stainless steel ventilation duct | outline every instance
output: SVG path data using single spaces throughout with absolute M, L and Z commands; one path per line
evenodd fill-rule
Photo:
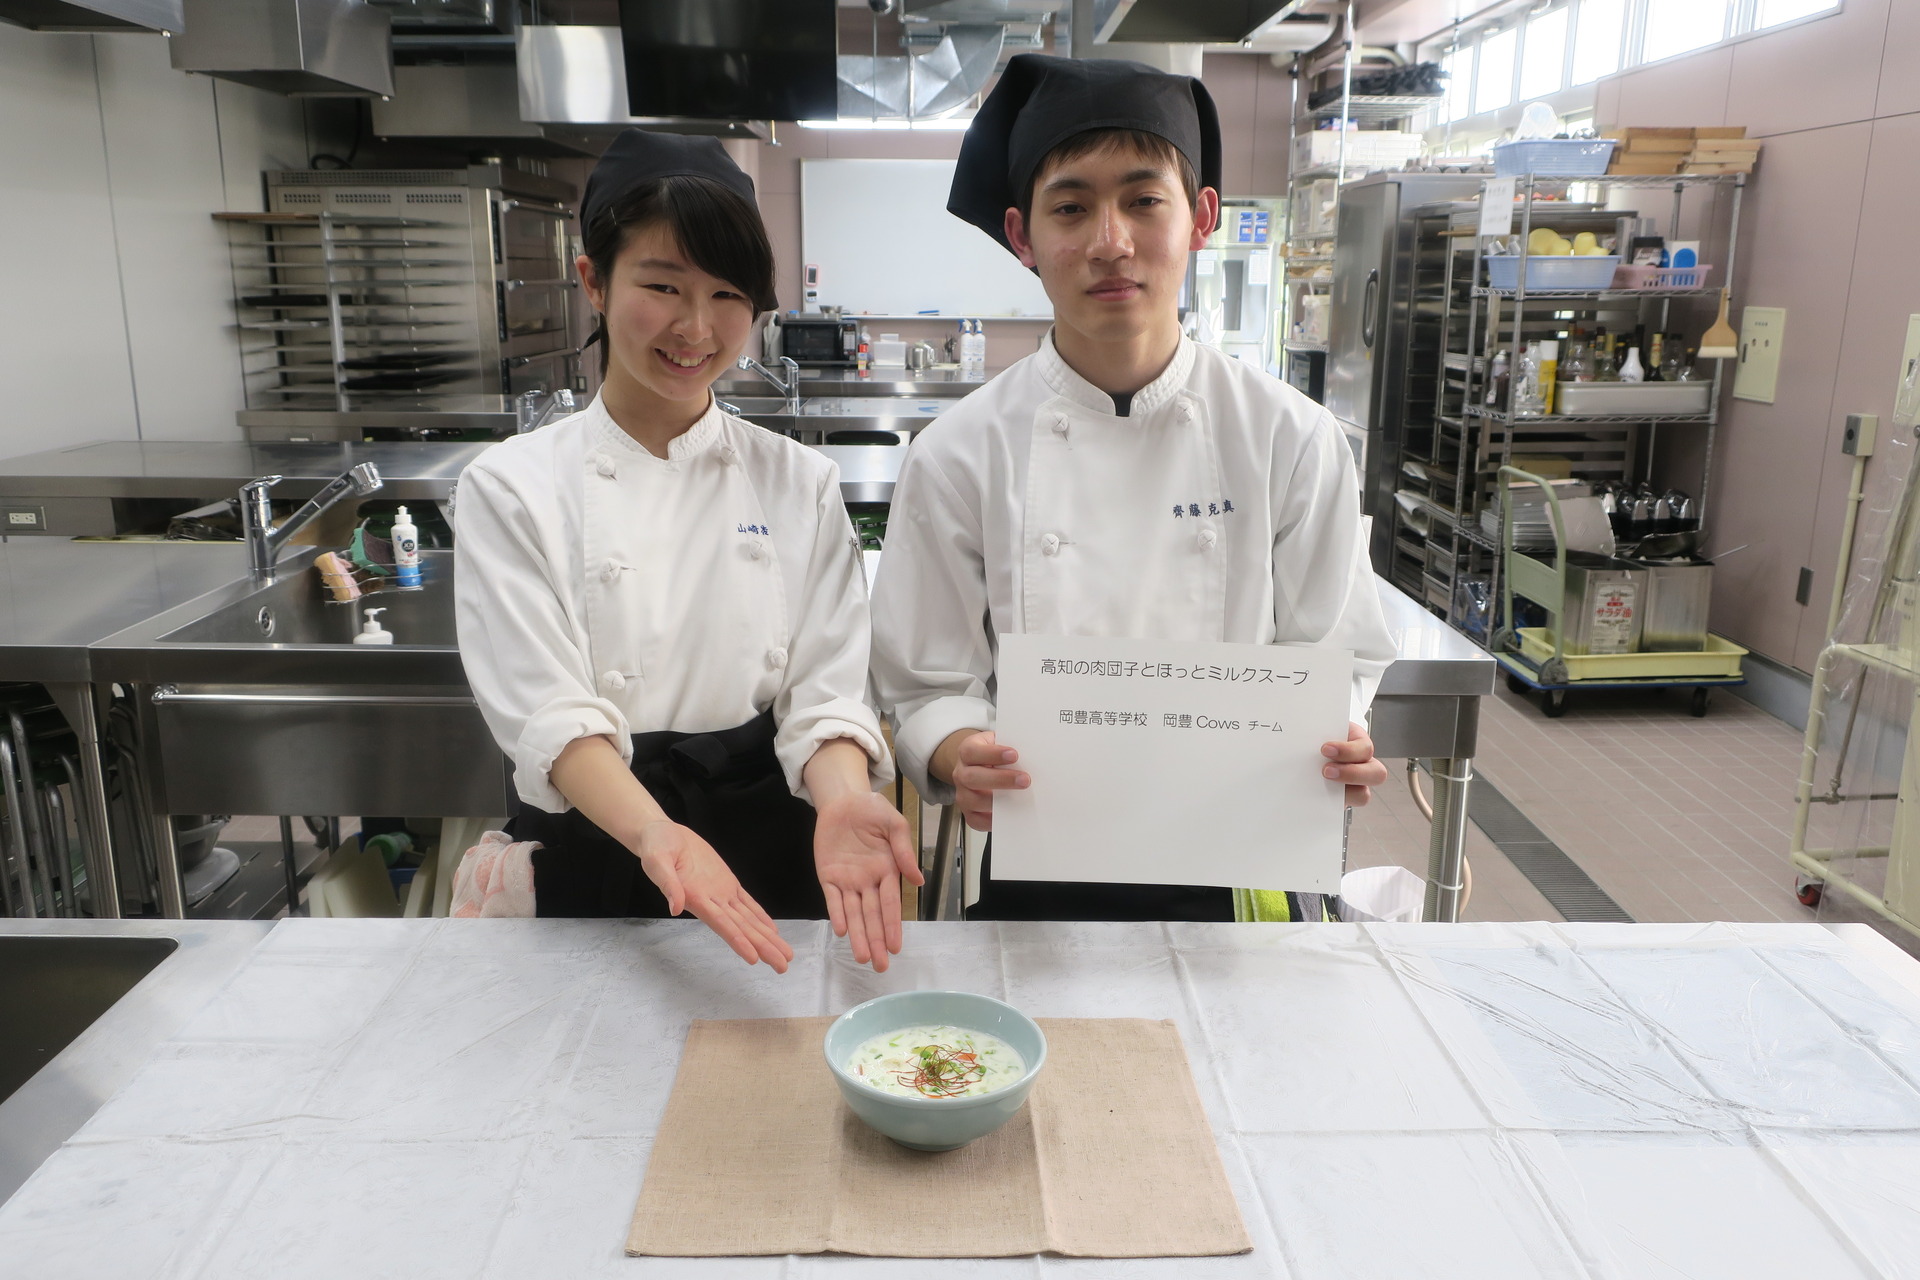
M 630 114 L 621 28 L 578 25 L 528 25 L 520 27 L 516 42 L 519 117 L 550 138 L 583 140 L 594 155 L 622 128 L 635 127 L 661 131 L 740 138 L 767 138 L 765 122 L 667 117 L 637 117 Z
M 838 115 L 843 118 L 930 118 L 946 115 L 962 107 L 985 88 L 999 60 L 1006 31 L 1000 24 L 960 25 L 947 26 L 939 43 L 926 53 L 877 57 L 846 55 L 838 56 Z
M 153 31 L 176 34 L 185 26 L 181 0 L 0 0 L 0 21 L 36 30 L 56 32 L 110 32 Z
M 394 91 L 390 28 L 388 12 L 359 0 L 184 0 L 185 25 L 169 43 L 173 68 L 230 80 L 272 92 L 305 96 L 385 96 Z

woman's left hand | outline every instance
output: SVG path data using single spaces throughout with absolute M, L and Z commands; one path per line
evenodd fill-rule
M 1345 804 L 1350 807 L 1361 807 L 1369 803 L 1371 787 L 1383 784 L 1389 775 L 1385 764 L 1375 759 L 1372 739 L 1360 724 L 1351 722 L 1348 740 L 1343 743 L 1324 743 L 1321 751 L 1327 762 L 1323 767 L 1323 777 L 1345 783 Z
M 849 937 L 855 962 L 872 965 L 876 973 L 887 970 L 889 955 L 899 953 L 902 943 L 900 876 L 917 886 L 923 882 L 905 819 L 880 793 L 864 790 L 839 795 L 818 808 L 814 840 L 816 866 L 835 936 Z

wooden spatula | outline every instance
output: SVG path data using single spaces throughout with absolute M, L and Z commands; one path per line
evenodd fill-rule
M 1739 336 L 1728 322 L 1730 291 L 1723 287 L 1719 315 L 1715 324 L 1703 335 L 1697 353 L 1698 359 L 1733 359 L 1738 357 Z

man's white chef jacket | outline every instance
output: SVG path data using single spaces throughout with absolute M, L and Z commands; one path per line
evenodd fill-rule
M 876 714 L 867 700 L 869 625 L 863 566 L 839 490 L 838 468 L 826 456 L 712 407 L 659 458 L 621 430 L 597 398 L 585 411 L 488 449 L 461 474 L 455 503 L 457 620 L 462 662 L 488 726 L 515 766 L 516 790 L 526 803 L 555 814 L 569 807 L 548 776 L 555 758 L 576 737 L 606 734 L 630 761 L 630 734 L 655 731 L 707 732 L 734 727 L 771 708 L 779 726 L 774 746 L 792 790 L 805 797 L 801 770 L 821 743 L 845 736 L 867 751 L 877 783 L 893 777 Z
M 993 727 L 996 635 L 1012 633 L 1334 645 L 1355 652 L 1354 719 L 1360 719 L 1393 652 L 1364 545 L 1353 457 L 1331 415 L 1294 389 L 1254 368 L 1184 338 L 1166 371 L 1132 397 L 1129 416 L 1115 416 L 1112 398 L 1067 366 L 1049 337 L 1041 348 L 950 409 L 915 439 L 896 488 L 873 599 L 874 679 L 881 706 L 893 716 L 900 765 L 930 803 L 950 803 L 953 789 L 929 778 L 930 757 L 950 733 Z

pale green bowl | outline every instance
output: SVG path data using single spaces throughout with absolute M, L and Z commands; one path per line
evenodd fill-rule
M 1003 1126 L 1023 1106 L 1046 1059 L 1046 1038 L 1034 1021 L 1004 1002 L 959 991 L 918 991 L 887 994 L 857 1006 L 839 1017 L 827 1031 L 823 1045 L 826 1061 L 850 1108 L 871 1127 L 901 1145 L 918 1150 L 941 1151 L 958 1148 Z M 994 1035 L 1014 1049 L 1026 1064 L 1026 1075 L 1009 1087 L 976 1097 L 940 1099 L 882 1093 L 846 1070 L 847 1059 L 862 1043 L 885 1032 L 920 1024 L 943 1024 Z

